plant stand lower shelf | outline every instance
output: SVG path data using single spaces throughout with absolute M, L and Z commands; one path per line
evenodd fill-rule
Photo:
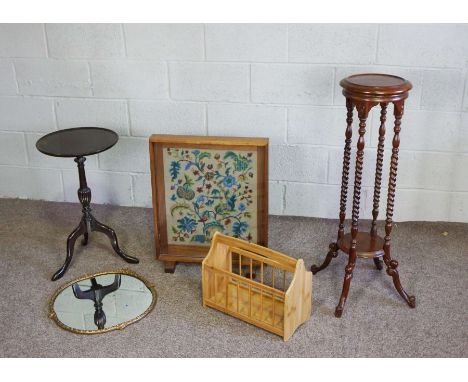
M 312 274 L 306 270 L 302 259 L 295 259 L 263 247 L 216 233 L 213 239 L 211 248 L 202 265 L 203 306 L 208 306 L 257 326 L 281 336 L 286 342 L 292 335 L 297 327 L 309 319 L 311 312 Z M 247 273 L 242 272 L 247 266 Z

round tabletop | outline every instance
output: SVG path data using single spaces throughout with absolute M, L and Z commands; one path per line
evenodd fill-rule
M 386 74 L 372 73 L 366 73 L 364 74 L 358 74 L 347 77 L 340 81 L 340 84 L 343 88 L 343 94 L 358 98 L 387 97 L 392 100 L 406 98 L 409 92 L 412 88 L 411 82 L 401 77 Z
M 47 155 L 58 157 L 77 157 L 93 155 L 107 150 L 116 144 L 118 140 L 118 135 L 113 131 L 108 129 L 96 127 L 79 127 L 56 131 L 48 134 L 40 138 L 36 143 L 36 148 L 41 152 Z

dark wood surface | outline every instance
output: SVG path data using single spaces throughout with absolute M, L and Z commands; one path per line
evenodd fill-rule
M 387 108 L 388 104 L 382 102 L 381 106 L 379 136 L 377 151 L 377 155 L 375 175 L 374 186 L 373 205 L 373 209 L 372 213 L 373 217 L 371 231 L 371 236 L 376 236 L 377 232 L 377 220 L 379 212 L 380 194 L 382 178 L 382 170 L 384 154 L 385 132 L 386 132 L 385 127 Z
M 117 134 L 113 131 L 108 129 L 96 127 L 79 127 L 55 131 L 40 138 L 36 143 L 36 148 L 41 152 L 47 155 L 58 157 L 77 157 L 93 155 L 107 150 L 116 144 L 119 138 Z
M 358 256 L 373 258 L 377 269 L 382 269 L 382 257 L 386 267 L 387 274 L 392 277 L 394 285 L 398 292 L 411 308 L 415 308 L 415 297 L 407 294 L 401 284 L 397 268 L 399 263 L 391 257 L 391 234 L 393 223 L 393 217 L 400 138 L 401 125 L 404 109 L 404 101 L 412 87 L 410 82 L 400 77 L 383 74 L 365 73 L 350 76 L 340 81 L 346 101 L 347 112 L 343 166 L 340 202 L 339 223 L 337 241 L 330 244 L 328 253 L 320 266 L 314 265 L 310 268 L 314 274 L 327 267 L 340 250 L 349 256 L 345 272 L 342 291 L 335 313 L 335 317 L 341 317 L 348 295 L 355 265 Z M 377 105 L 381 106 L 379 134 L 377 149 L 377 157 L 375 169 L 372 221 L 370 232 L 359 232 L 359 217 L 365 141 L 367 122 L 370 110 Z M 382 174 L 387 113 L 388 104 L 393 102 L 393 107 L 395 120 L 388 188 L 385 228 L 385 238 L 380 237 L 377 232 L 377 221 L 379 209 Z M 357 111 L 359 120 L 353 197 L 351 227 L 351 233 L 344 234 L 344 223 L 346 216 L 346 209 L 351 151 L 353 113 L 354 107 Z
M 343 95 L 347 98 L 351 98 L 356 101 L 377 102 L 391 102 L 406 99 L 410 90 L 412 89 L 412 84 L 408 81 L 400 77 L 386 74 L 368 73 L 363 74 L 358 74 L 350 76 L 340 81 L 340 84 L 343 89 Z
M 377 235 L 373 236 L 367 232 L 358 232 L 356 238 L 356 252 L 358 257 L 363 257 L 370 258 L 379 257 L 383 256 L 384 239 Z M 338 249 L 346 253 L 349 253 L 351 248 L 352 238 L 351 233 L 346 233 L 337 243 Z

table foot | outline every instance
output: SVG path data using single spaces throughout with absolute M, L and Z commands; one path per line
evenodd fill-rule
M 85 246 L 88 244 L 88 232 L 85 232 L 84 234 L 84 238 L 83 238 L 81 243 L 84 247 Z
M 351 281 L 352 277 L 352 273 L 348 273 L 347 270 L 345 275 L 342 292 L 338 305 L 336 306 L 335 313 L 335 317 L 340 318 L 342 315 L 344 308 L 348 295 Z
M 52 276 L 52 281 L 55 281 L 61 278 L 66 272 L 72 260 L 75 242 L 79 236 L 83 235 L 82 245 L 87 245 L 89 238 L 88 225 L 91 231 L 91 232 L 96 231 L 104 233 L 110 239 L 112 247 L 117 254 L 128 263 L 136 264 L 140 262 L 137 258 L 130 256 L 124 253 L 119 246 L 117 237 L 115 231 L 111 228 L 99 222 L 89 213 L 83 215 L 81 222 L 69 236 L 67 240 L 67 253 L 65 262 L 59 270 Z
M 75 242 L 79 236 L 86 233 L 86 225 L 83 219 L 82 219 L 79 224 L 72 233 L 68 236 L 67 241 L 67 253 L 65 262 L 59 270 L 53 275 L 52 280 L 53 281 L 60 279 L 64 275 L 70 264 L 73 256 Z
M 164 261 L 164 272 L 167 273 L 174 273 L 175 271 L 176 265 L 177 263 L 173 261 Z
M 329 246 L 329 251 L 326 256 L 325 260 L 323 262 L 320 266 L 314 265 L 311 266 L 311 272 L 314 274 L 326 268 L 330 263 L 332 259 L 333 258 L 337 256 L 338 252 L 338 248 L 336 243 L 331 243 Z
M 355 250 L 352 250 L 349 256 L 348 264 L 345 268 L 345 273 L 342 291 L 339 302 L 335 310 L 335 317 L 340 318 L 342 314 L 348 295 L 352 278 L 353 278 L 353 273 L 357 257 Z
M 373 260 L 377 270 L 379 270 L 379 271 L 383 269 L 383 262 L 380 258 L 376 257 L 374 257 Z
M 386 259 L 384 256 L 384 260 L 387 267 L 386 271 L 388 275 L 392 277 L 393 282 L 396 289 L 400 295 L 412 309 L 416 307 L 416 301 L 415 296 L 408 295 L 402 286 L 400 280 L 398 270 L 397 272 L 398 262 L 392 259 Z
M 120 249 L 115 231 L 111 228 L 101 223 L 95 219 L 93 219 L 92 228 L 93 231 L 97 231 L 105 234 L 110 239 L 112 247 L 117 254 L 128 263 L 136 264 L 140 261 L 136 258 L 126 254 Z
M 335 310 L 335 317 L 340 318 L 341 318 L 343 311 L 343 307 L 339 306 L 337 306 Z

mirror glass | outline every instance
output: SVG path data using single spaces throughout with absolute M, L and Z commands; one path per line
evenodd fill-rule
M 72 281 L 61 288 L 54 294 L 49 306 L 49 315 L 61 327 L 76 333 L 90 334 L 104 332 L 115 329 L 121 329 L 147 315 L 152 309 L 156 302 L 156 293 L 154 287 L 140 276 L 127 270 L 123 271 L 100 273 L 80 278 Z

